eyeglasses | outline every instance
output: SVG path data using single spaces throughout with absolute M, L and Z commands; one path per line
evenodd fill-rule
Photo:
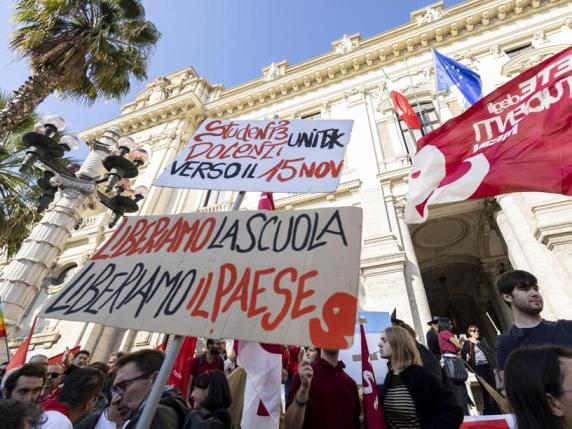
M 46 374 L 48 375 L 47 376 L 52 379 L 54 379 L 62 375 L 63 375 L 63 374 L 55 372 L 50 372 Z
M 479 329 L 469 329 L 469 332 L 479 332 Z
M 117 384 L 112 386 L 110 390 L 112 396 L 122 395 L 126 390 L 130 384 L 136 381 L 148 378 L 150 374 L 143 374 L 141 375 L 128 380 L 125 380 Z

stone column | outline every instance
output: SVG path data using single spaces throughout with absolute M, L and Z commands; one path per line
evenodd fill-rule
M 568 291 L 569 285 L 567 276 L 560 275 L 563 271 L 559 265 L 560 261 L 541 243 L 536 239 L 533 229 L 514 195 L 508 194 L 496 198 L 503 212 L 497 214 L 497 219 L 503 213 L 507 216 L 497 223 L 508 247 L 510 255 L 518 255 L 515 259 L 511 256 L 511 262 L 514 268 L 528 270 L 537 277 L 541 292 L 544 297 L 544 307 L 543 316 L 549 319 L 569 318 L 572 305 L 572 297 Z
M 0 296 L 3 303 L 4 317 L 9 330 L 13 333 L 13 328 L 18 325 L 21 317 L 40 287 L 42 282 L 58 259 L 72 230 L 81 218 L 81 212 L 88 207 L 95 205 L 96 186 L 94 182 L 61 175 L 57 175 L 51 179 L 51 184 L 60 188 L 56 194 L 54 200 L 40 221 L 36 224 L 18 252 L 10 261 L 0 278 Z
M 91 148 L 90 152 L 83 163 L 77 174 L 78 177 L 85 179 L 92 179 L 100 175 L 106 173 L 102 163 L 105 157 L 109 155 L 112 150 L 116 148 L 117 144 L 117 141 L 121 135 L 121 132 L 119 128 L 114 127 L 105 131 L 99 140 L 93 140 L 87 143 Z
M 431 320 L 431 314 L 426 292 L 421 275 L 414 247 L 409 228 L 405 221 L 405 201 L 402 200 L 395 204 L 400 232 L 406 257 L 405 273 L 406 283 L 411 294 L 414 298 L 412 305 L 412 310 L 415 328 L 419 335 L 420 340 L 425 344 L 425 336 L 423 335 L 427 321 Z

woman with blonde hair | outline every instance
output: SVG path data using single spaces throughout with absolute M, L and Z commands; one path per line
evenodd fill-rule
M 383 411 L 388 429 L 423 429 L 427 428 L 452 429 L 458 429 L 463 421 L 463 411 L 457 404 L 452 393 L 443 383 L 441 379 L 422 366 L 421 359 L 414 340 L 406 330 L 397 326 L 387 328 L 382 332 L 379 345 L 381 357 L 388 360 L 388 372 L 380 393 Z

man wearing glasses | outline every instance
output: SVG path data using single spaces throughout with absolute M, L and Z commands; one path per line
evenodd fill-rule
M 73 425 L 78 423 L 92 411 L 100 396 L 104 382 L 104 374 L 100 371 L 94 368 L 78 368 L 66 377 L 62 388 L 56 399 L 49 399 L 43 402 L 41 406 L 44 411 L 44 418 L 41 424 L 37 429 L 73 429 Z
M 64 376 L 64 367 L 60 364 L 52 364 L 47 367 L 46 381 L 43 388 L 42 393 L 39 400 L 41 402 L 48 399 L 54 399 L 60 391 L 60 385 L 62 384 Z
M 160 369 L 164 359 L 164 353 L 151 349 L 147 349 L 128 354 L 119 359 L 117 363 L 118 370 L 113 384 L 111 388 L 112 401 L 126 421 L 129 420 L 124 429 L 132 429 L 136 427 L 151 389 Z M 153 428 L 177 428 L 182 426 L 188 409 L 185 402 L 179 392 L 172 389 L 164 390 L 150 427 Z

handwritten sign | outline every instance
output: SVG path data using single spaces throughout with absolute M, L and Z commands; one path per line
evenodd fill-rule
M 166 187 L 227 190 L 281 192 L 334 192 L 340 180 L 344 162 L 344 153 L 349 142 L 353 120 L 262 120 L 243 121 L 206 119 L 194 134 L 186 148 L 172 164 L 159 176 L 153 185 Z
M 374 371 L 377 384 L 382 385 L 388 370 L 387 365 L 387 360 L 383 359 L 379 356 L 379 344 L 381 332 L 387 327 L 391 326 L 391 321 L 390 314 L 386 312 L 378 312 L 360 311 L 358 317 L 363 322 L 370 356 L 370 362 Z M 363 384 L 362 371 L 361 342 L 360 324 L 359 319 L 355 324 L 354 341 L 351 347 L 345 350 L 340 351 L 339 358 L 345 365 L 345 370 L 348 375 L 354 379 L 359 386 Z
M 199 213 L 164 216 L 127 217 L 118 229 L 58 295 L 46 303 L 40 317 L 100 323 L 114 327 L 192 336 L 233 338 L 268 343 L 310 345 L 329 348 L 346 348 L 352 343 L 356 312 L 361 242 L 362 213 L 360 208 L 345 207 L 284 212 L 244 211 L 209 214 Z

